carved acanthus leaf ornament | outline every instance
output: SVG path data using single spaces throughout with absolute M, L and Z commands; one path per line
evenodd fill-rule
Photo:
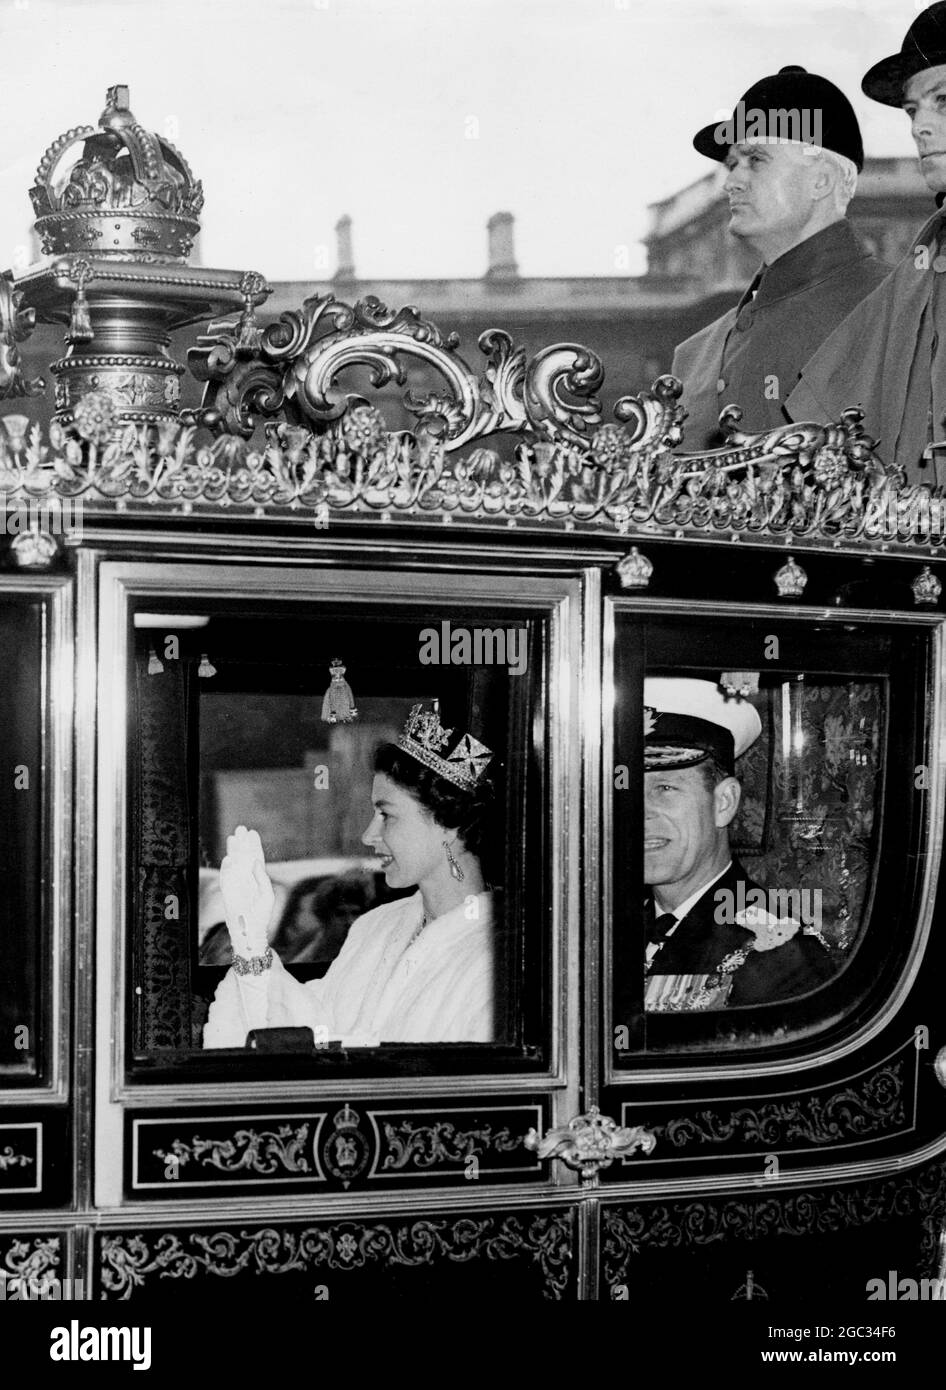
M 754 435 L 741 431 L 738 409 L 724 411 L 725 448 L 692 454 L 683 451 L 685 420 L 679 381 L 660 376 L 650 391 L 618 400 L 613 423 L 602 423 L 598 397 L 604 370 L 595 354 L 575 344 L 552 345 L 530 358 L 498 329 L 480 336 L 486 367 L 479 375 L 459 355 L 456 340 L 409 306 L 393 312 L 371 297 L 352 306 L 318 295 L 264 327 L 254 317 L 262 292 L 251 274 L 242 287 L 245 309 L 238 319 L 215 322 L 190 355 L 191 370 L 207 385 L 201 409 L 164 422 L 123 421 L 121 401 L 73 402 L 75 422 L 53 422 L 46 441 L 36 426 L 25 439 L 0 432 L 0 482 L 9 495 L 80 497 L 109 509 L 158 508 L 169 512 L 247 507 L 257 517 L 296 512 L 323 527 L 347 514 L 380 514 L 387 520 L 520 525 L 623 534 L 738 539 L 762 544 L 946 554 L 946 499 L 927 484 L 906 485 L 902 472 L 884 466 L 854 409 L 835 424 L 796 424 Z M 436 388 L 407 390 L 403 404 L 417 422 L 411 430 L 390 430 L 379 409 L 339 382 L 349 368 L 369 369 L 373 387 L 409 383 L 408 367 L 439 379 Z

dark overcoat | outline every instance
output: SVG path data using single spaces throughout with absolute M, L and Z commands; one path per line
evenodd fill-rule
M 684 426 L 684 451 L 718 447 L 724 441 L 717 424 L 721 410 L 732 402 L 743 411 L 742 428 L 758 433 L 783 425 L 789 420 L 784 408 L 805 363 L 852 309 L 883 282 L 890 269 L 869 254 L 846 219 L 842 219 L 796 246 L 760 271 L 736 307 L 678 346 L 671 371 L 684 383 L 683 403 L 690 415 Z
M 938 212 L 919 232 L 912 248 L 881 285 L 856 307 L 807 362 L 785 406 L 792 420 L 834 424 L 846 408 L 859 407 L 864 413 L 864 429 L 879 442 L 878 454 L 886 463 L 903 468 L 909 482 L 946 483 L 946 451 L 934 450 L 933 461 L 924 463 L 923 453 L 929 443 L 946 439 L 946 301 L 946 256 L 941 249 L 945 216 Z

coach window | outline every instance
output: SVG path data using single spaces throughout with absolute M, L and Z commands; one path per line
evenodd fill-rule
M 188 1052 L 204 1073 L 239 1052 L 254 1065 L 275 1065 L 274 1047 L 290 1068 L 361 1067 L 371 1073 L 376 1055 L 450 1045 L 442 1064 L 464 1070 L 521 1063 L 534 1069 L 547 1054 L 546 966 L 523 963 L 545 961 L 552 888 L 541 848 L 550 838 L 547 729 L 549 609 L 477 610 L 450 603 L 448 619 L 433 604 L 311 604 L 233 601 L 159 603 L 137 600 L 131 620 L 132 686 L 136 717 L 128 764 L 134 824 L 128 882 L 129 920 L 137 926 L 131 959 L 132 1053 L 151 1075 L 161 1054 Z
M 67 577 L 0 576 L 0 675 L 3 711 L 0 744 L 4 774 L 0 782 L 0 809 L 4 840 L 0 867 L 0 1088 L 55 1087 L 62 1083 L 66 1042 L 65 1011 L 58 997 L 68 976 L 69 945 L 64 923 L 69 894 L 66 874 L 73 858 L 70 842 L 71 704 L 73 655 L 69 622 L 71 595 Z M 12 1158 L 7 1171 L 17 1185 L 20 1159 Z
M 613 1002 L 617 1053 L 768 1047 L 809 1033 L 863 1002 L 877 982 L 902 964 L 912 942 L 900 931 L 892 948 L 890 925 L 921 890 L 909 867 L 917 861 L 926 790 L 913 771 L 924 759 L 925 631 L 862 623 L 835 626 L 783 623 L 773 646 L 772 622 L 693 627 L 674 622 L 644 626 L 627 613 L 616 615 L 615 772 L 612 806 Z M 641 846 L 639 863 L 627 868 L 617 846 L 632 841 Z

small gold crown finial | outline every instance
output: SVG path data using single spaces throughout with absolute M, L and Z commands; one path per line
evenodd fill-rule
M 30 194 L 45 254 L 55 255 L 81 252 L 128 261 L 185 261 L 198 231 L 204 192 L 181 154 L 166 137 L 147 130 L 131 112 L 128 84 L 116 84 L 107 89 L 106 106 L 95 127 L 82 125 L 67 132 L 50 145 L 40 162 Z
M 940 581 L 931 571 L 930 566 L 923 566 L 921 573 L 912 582 L 911 586 L 915 603 L 919 605 L 936 605 L 942 592 L 942 585 Z

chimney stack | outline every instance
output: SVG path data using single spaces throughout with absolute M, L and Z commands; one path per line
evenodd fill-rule
M 513 231 L 514 227 L 514 219 L 511 213 L 504 211 L 493 215 L 487 223 L 488 239 L 488 267 L 485 278 L 492 280 L 513 280 L 519 277 L 518 267 L 515 259 Z
M 352 241 L 352 220 L 349 215 L 345 214 L 340 217 L 335 226 L 337 241 L 337 266 L 333 279 L 337 281 L 353 281 L 356 277 Z

